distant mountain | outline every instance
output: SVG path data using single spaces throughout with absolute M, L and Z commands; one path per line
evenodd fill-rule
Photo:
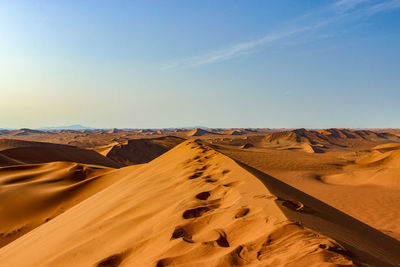
M 39 128 L 39 130 L 88 130 L 93 129 L 95 128 L 85 126 L 78 124 L 74 125 L 66 126 L 62 126 L 48 127 Z

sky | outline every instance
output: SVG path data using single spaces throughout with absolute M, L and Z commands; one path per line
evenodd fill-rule
M 324 128 L 336 127 L 357 128 L 395 128 L 400 126 L 400 0 L 287 0 L 217 1 L 213 0 L 191 1 L 184 0 L 120 1 L 85 0 L 53 1 L 36 0 L 32 1 L 0 1 L 0 128 L 34 128 L 78 124 L 99 128 L 155 128 L 201 126 L 215 127 Z

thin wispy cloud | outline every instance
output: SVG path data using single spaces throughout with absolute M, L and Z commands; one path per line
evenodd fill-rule
M 385 12 L 400 8 L 400 0 L 393 0 L 391 1 L 387 1 L 371 6 L 367 8 L 366 13 L 368 15 L 374 15 L 378 13 Z
M 273 32 L 258 39 L 246 42 L 236 44 L 229 47 L 218 50 L 211 51 L 205 55 L 198 56 L 189 58 L 175 62 L 169 64 L 162 67 L 161 70 L 166 70 L 178 67 L 193 67 L 225 61 L 242 54 L 247 53 L 251 50 L 266 44 L 276 41 L 317 28 L 323 26 L 323 22 L 315 25 L 303 27 L 295 28 L 289 30 Z
M 337 1 L 334 5 L 340 7 L 352 8 L 362 3 L 370 1 L 368 0 L 339 0 L 341 1 Z
M 375 15 L 379 13 L 388 12 L 400 8 L 400 0 L 387 0 L 383 1 L 363 0 L 340 0 L 326 6 L 312 11 L 286 23 L 285 25 L 278 29 L 269 33 L 258 39 L 242 42 L 223 48 L 214 50 L 204 54 L 179 60 L 163 66 L 159 69 L 166 70 L 177 68 L 187 68 L 194 67 L 226 61 L 247 53 L 250 53 L 257 48 L 286 39 L 292 38 L 321 29 L 329 25 L 337 23 L 345 23 L 352 22 Z
M 363 2 L 369 1 L 367 0 L 340 0 L 335 3 L 336 6 L 351 5 L 353 6 Z

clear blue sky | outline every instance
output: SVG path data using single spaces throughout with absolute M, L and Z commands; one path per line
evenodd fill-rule
M 118 127 L 141 128 L 202 125 L 212 127 L 400 127 L 400 0 L 347 0 L 325 1 L 306 0 L 200 1 L 88 1 L 25 1 L 0 1 L 0 127 L 35 127 L 80 124 L 96 127 Z

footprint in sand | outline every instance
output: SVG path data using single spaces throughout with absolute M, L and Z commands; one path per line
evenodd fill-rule
M 210 192 L 206 191 L 207 192 L 202 192 L 196 195 L 195 197 L 200 200 L 206 200 L 211 196 Z
M 119 266 L 122 261 L 122 257 L 121 256 L 117 254 L 118 255 L 113 255 L 101 261 L 97 266 L 100 267 L 115 267 Z
M 225 247 L 230 247 L 230 245 L 227 239 L 227 237 L 226 233 L 222 230 L 215 230 L 217 231 L 219 236 L 218 239 L 211 241 L 202 242 L 203 245 L 210 246 L 214 246 Z
M 187 231 L 189 230 L 185 229 L 191 225 L 188 225 L 184 226 L 177 226 L 174 231 L 171 237 L 171 240 L 178 239 L 178 238 L 182 238 L 182 240 L 188 243 L 194 243 L 193 239 L 192 241 L 192 235 Z
M 190 175 L 188 179 L 191 180 L 201 177 L 203 174 L 203 172 L 201 171 L 197 172 L 193 173 L 195 174 Z
M 247 215 L 250 211 L 251 210 L 247 207 L 242 207 L 244 208 L 239 209 L 235 216 L 235 219 L 241 218 Z
M 234 181 L 223 185 L 225 187 L 235 187 L 241 184 L 243 182 L 238 181 Z
M 207 177 L 203 177 L 205 178 L 205 182 L 208 183 L 214 183 L 218 181 L 219 180 L 211 177 L 213 176 L 209 175 L 205 176 Z
M 216 205 L 211 205 L 209 206 L 203 206 L 191 209 L 184 211 L 183 215 L 181 216 L 185 219 L 188 219 L 200 217 L 204 214 L 208 212 L 210 212 L 214 210 L 219 207 Z
M 274 195 L 268 195 L 260 194 L 262 195 L 257 195 L 253 197 L 255 198 L 264 199 L 279 200 L 279 197 L 278 197 Z
M 305 205 L 301 202 L 294 200 L 284 200 L 282 203 L 282 205 L 292 210 L 299 212 L 304 212 L 305 210 Z
M 222 173 L 224 175 L 230 172 L 230 170 L 226 169 L 227 170 L 223 170 Z
M 201 177 L 208 168 L 209 166 L 207 165 L 205 165 L 201 167 L 196 169 L 194 173 L 195 174 L 193 174 L 190 176 L 189 177 L 190 180 L 195 179 Z

